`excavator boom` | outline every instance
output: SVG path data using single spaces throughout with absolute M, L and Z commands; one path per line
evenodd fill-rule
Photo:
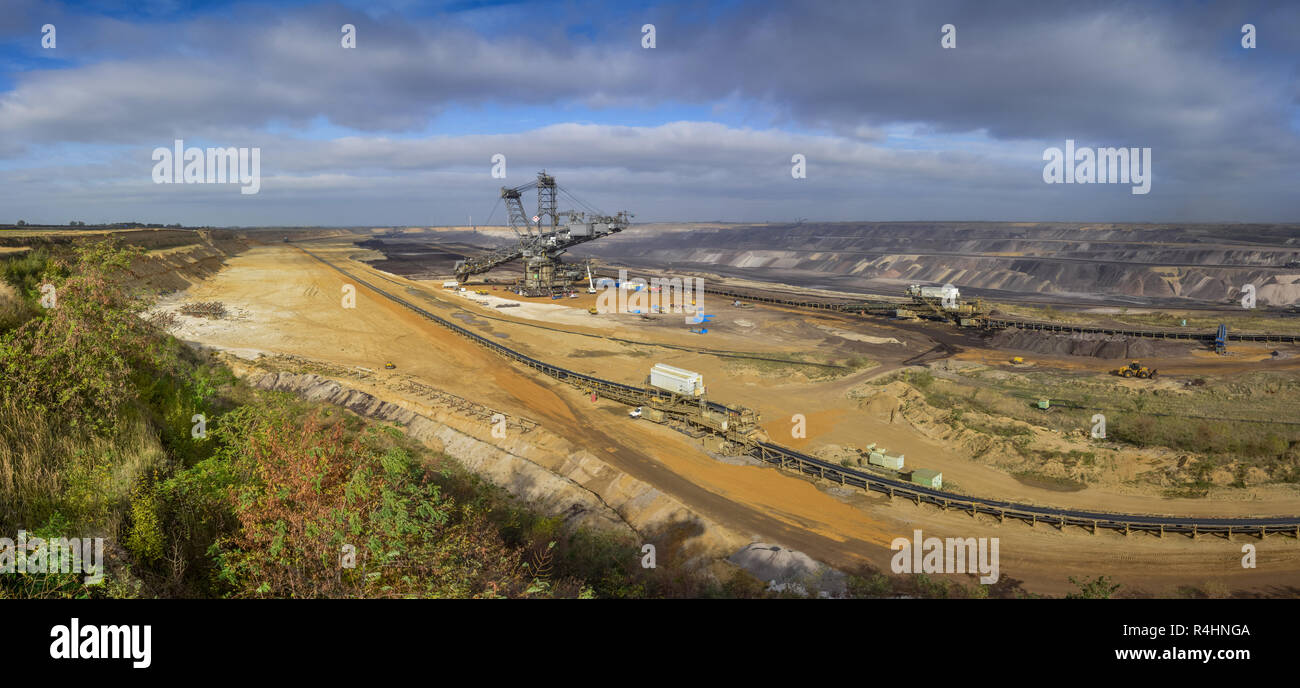
M 626 229 L 632 216 L 624 211 L 613 216 L 595 215 L 589 217 L 577 212 L 569 212 L 569 223 L 561 226 L 557 204 L 557 194 L 560 190 L 553 177 L 541 171 L 536 180 L 520 186 L 501 189 L 501 198 L 506 206 L 508 221 L 518 240 L 517 246 L 499 248 L 483 255 L 458 261 L 454 268 L 457 280 L 462 282 L 471 275 L 483 273 L 501 265 L 521 259 L 529 262 L 529 271 L 538 264 L 554 266 L 559 263 L 559 256 L 573 246 Z M 522 194 L 533 189 L 538 191 L 538 211 L 531 219 L 523 207 Z M 589 271 L 589 287 L 594 290 Z

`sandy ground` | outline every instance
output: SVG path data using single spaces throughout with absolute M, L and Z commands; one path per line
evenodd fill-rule
M 908 425 L 864 413 L 844 395 L 863 381 L 897 366 L 900 355 L 917 353 L 930 343 L 878 321 L 843 316 L 798 314 L 818 329 L 841 339 L 847 330 L 821 323 L 837 322 L 876 334 L 846 338 L 891 344 L 872 349 L 887 364 L 837 380 L 812 384 L 798 374 L 786 379 L 747 373 L 728 360 L 700 354 L 646 347 L 629 352 L 629 346 L 587 336 L 575 344 L 571 335 L 493 321 L 486 324 L 490 331 L 509 340 L 532 355 L 573 369 L 631 383 L 641 382 L 652 362 L 664 362 L 704 373 L 712 397 L 753 407 L 763 415 L 765 429 L 773 440 L 806 452 L 831 443 L 863 447 L 873 443 L 908 457 L 908 466 L 940 470 L 966 493 L 1044 505 L 1141 513 L 1244 516 L 1300 513 L 1300 497 L 1290 488 L 1258 489 L 1242 500 L 1168 499 L 1148 494 L 1133 494 L 1098 485 L 1068 493 L 1026 484 L 998 468 L 975 462 L 938 442 L 927 439 Z M 746 350 L 777 355 L 795 353 L 807 346 L 807 330 L 796 327 L 776 309 L 737 310 L 725 305 L 715 308 L 720 319 L 708 335 L 682 335 L 681 328 L 666 331 L 657 327 L 652 330 L 656 342 Z M 1227 358 L 1197 352 L 1195 364 L 1185 359 L 1152 359 L 1151 363 L 1168 372 L 1202 371 L 1210 365 L 1233 372 L 1253 361 L 1268 359 L 1269 346 L 1242 344 L 1237 355 Z M 602 324 L 564 328 L 575 332 L 600 333 L 613 318 L 638 331 L 617 333 L 619 337 L 646 339 L 641 322 L 634 316 L 589 316 L 580 301 L 569 318 L 557 318 L 549 324 L 557 326 L 571 318 Z M 1119 365 L 1114 361 L 1064 356 L 1034 359 L 1045 365 L 1103 373 Z M 991 363 L 1007 363 L 1006 352 L 971 349 L 957 357 Z M 725 327 L 732 317 L 760 323 L 754 334 Z M 1299 359 L 1269 360 L 1265 367 L 1300 368 Z M 805 437 L 794 437 L 796 413 L 804 418 Z M 1116 384 L 1148 384 L 1117 379 Z M 816 346 L 825 351 L 828 339 Z M 403 281 L 389 276 L 390 284 Z
M 229 260 L 225 270 L 170 302 L 222 300 L 236 315 L 224 321 L 185 319 L 179 337 L 252 356 L 259 352 L 292 354 L 381 372 L 386 361 L 428 385 L 530 418 L 599 455 L 614 466 L 677 497 L 691 509 L 756 540 L 781 543 L 841 569 L 866 563 L 888 571 L 890 541 L 920 527 L 927 536 L 1000 537 L 1003 579 L 1036 592 L 1058 594 L 1071 589 L 1067 576 L 1112 575 L 1134 592 L 1169 596 L 1179 585 L 1202 586 L 1211 580 L 1246 594 L 1295 595 L 1300 584 L 1300 547 L 1294 539 L 1273 536 L 1257 544 L 1259 569 L 1240 568 L 1242 537 L 1234 541 L 1089 533 L 996 521 L 822 485 L 774 469 L 712 459 L 692 440 L 665 427 L 626 418 L 626 409 L 607 401 L 590 402 L 579 391 L 512 364 L 361 287 L 352 310 L 340 305 L 345 278 L 289 245 L 258 246 Z M 961 484 L 962 491 L 1039 503 L 1156 513 L 1219 513 L 1300 512 L 1300 500 L 1248 503 L 1150 499 L 1089 489 L 1068 493 L 1030 487 L 995 469 L 977 464 L 901 426 L 863 413 L 844 395 L 854 386 L 935 345 L 931 339 L 904 327 L 832 314 L 798 315 L 771 308 L 740 309 L 712 302 L 705 311 L 718 314 L 707 335 L 693 335 L 679 315 L 646 320 L 634 315 L 589 315 L 590 296 L 502 309 L 492 307 L 507 293 L 453 295 L 434 283 L 419 283 L 380 273 L 347 258 L 358 251 L 350 245 L 316 242 L 311 249 L 373 283 L 540 359 L 633 384 L 641 384 L 653 362 L 664 362 L 703 372 L 712 398 L 758 409 L 773 440 L 802 450 L 826 443 L 865 445 L 874 442 L 908 456 L 909 465 L 937 468 Z M 808 378 L 825 370 L 700 353 L 699 346 L 759 356 L 813 354 L 822 361 L 865 355 L 881 365 L 817 381 Z M 807 418 L 808 438 L 790 437 L 794 413 Z M 610 335 L 640 343 L 611 341 Z

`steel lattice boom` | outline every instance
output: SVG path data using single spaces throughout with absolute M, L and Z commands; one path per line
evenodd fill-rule
M 520 290 L 527 295 L 546 295 L 567 289 L 569 284 L 582 276 L 581 268 L 564 264 L 559 258 L 568 248 L 604 236 L 622 231 L 629 225 L 632 215 L 624 211 L 612 216 L 571 211 L 563 213 L 567 221 L 562 224 L 557 195 L 560 189 L 553 177 L 543 171 L 538 173 L 536 180 L 514 188 L 501 188 L 500 196 L 507 209 L 508 221 L 518 240 L 518 245 L 498 249 L 483 255 L 458 261 L 455 267 L 456 279 L 460 281 L 518 259 L 523 259 L 525 276 Z M 523 192 L 537 189 L 537 213 L 530 218 L 523 207 Z

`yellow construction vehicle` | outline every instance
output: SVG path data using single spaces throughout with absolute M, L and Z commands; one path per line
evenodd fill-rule
M 589 314 L 595 315 L 599 314 L 597 308 L 593 307 L 587 309 Z
M 1132 361 L 1129 365 L 1112 371 L 1121 377 L 1130 378 L 1139 378 L 1146 379 L 1155 378 L 1157 374 L 1157 370 L 1148 368 L 1140 364 L 1140 361 Z
M 1011 358 L 1011 363 L 1017 365 L 1024 364 L 1025 361 L 1023 357 L 1018 356 Z
M 390 361 L 385 363 L 384 368 L 387 369 L 395 369 L 396 365 L 392 362 Z

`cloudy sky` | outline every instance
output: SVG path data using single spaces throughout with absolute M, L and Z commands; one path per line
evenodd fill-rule
M 217 225 L 414 225 L 484 223 L 495 208 L 499 186 L 524 184 L 544 167 L 581 199 L 606 211 L 631 210 L 639 221 L 952 220 L 1195 222 L 1300 222 L 1300 3 L 942 2 L 401 2 L 259 3 L 132 1 L 87 4 L 0 0 L 0 222 L 139 221 Z M 1150 194 L 1133 195 L 1129 185 L 1043 183 L 1043 151 L 1070 138 L 1081 147 L 1150 147 L 1154 166 Z M 188 145 L 261 148 L 261 191 L 244 196 L 234 184 L 154 184 L 152 152 L 180 138 Z M 1242 24 L 1256 26 L 1256 48 L 1242 48 Z M 506 180 L 491 177 L 494 154 L 506 156 Z M 341 46 L 343 24 L 356 26 L 356 48 Z M 955 25 L 956 48 L 941 47 L 944 24 Z M 794 154 L 806 158 L 806 179 L 791 176 Z M 643 48 L 643 25 L 654 24 L 655 47 Z M 53 25 L 54 48 L 42 47 L 44 25 Z

